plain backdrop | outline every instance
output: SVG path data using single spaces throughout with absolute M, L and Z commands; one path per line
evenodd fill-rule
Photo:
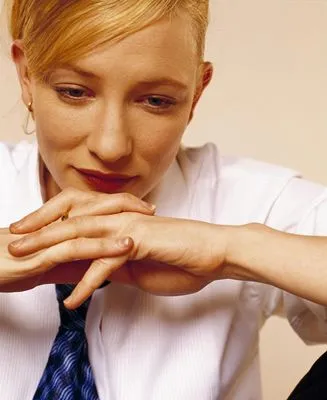
M 209 141 L 216 142 L 223 153 L 244 155 L 298 169 L 307 177 L 327 184 L 327 161 L 325 156 L 327 145 L 327 114 L 325 110 L 327 103 L 327 0 L 211 0 L 212 13 L 207 58 L 215 63 L 215 78 L 200 104 L 194 120 L 185 136 L 185 144 L 196 145 Z M 264 400 L 284 400 L 292 388 L 317 357 L 325 350 L 325 346 L 306 347 L 283 319 L 273 317 L 264 327 L 261 337 L 261 353 Z M 23 138 L 21 127 L 24 117 L 24 110 L 20 103 L 20 97 L 14 69 L 9 59 L 5 38 L 1 32 L 0 79 L 0 140 L 15 142 Z

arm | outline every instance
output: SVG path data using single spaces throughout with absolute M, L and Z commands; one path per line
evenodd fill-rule
M 314 302 L 327 305 L 327 237 L 309 236 L 296 235 L 278 231 L 259 224 L 251 224 L 236 228 L 228 249 L 228 257 L 226 270 L 224 274 L 228 277 L 238 279 L 247 279 L 267 283 Z
M 18 256 L 30 254 L 43 248 L 58 247 L 71 244 L 76 238 L 76 231 L 81 243 L 88 237 L 96 237 L 101 240 L 105 237 L 115 236 L 132 238 L 135 245 L 129 256 L 128 268 L 123 263 L 113 269 L 110 258 L 101 261 L 101 267 L 90 268 L 81 281 L 75 306 L 86 297 L 109 276 L 114 281 L 121 270 L 129 271 L 125 274 L 129 279 L 129 283 L 151 293 L 163 295 L 178 295 L 196 292 L 212 281 L 220 279 L 234 279 L 258 281 L 270 284 L 319 303 L 327 304 L 327 298 L 323 283 L 327 275 L 324 266 L 327 255 L 327 238 L 295 235 L 280 232 L 258 224 L 252 224 L 241 226 L 222 226 L 196 221 L 150 216 L 134 213 L 121 213 L 107 216 L 86 216 L 82 218 L 72 218 L 59 224 L 55 224 L 44 230 L 32 233 L 19 249 L 10 249 Z
M 54 198 L 40 209 L 23 220 L 20 226 L 15 225 L 11 228 L 17 233 L 29 233 L 19 247 L 10 246 L 10 252 L 18 258 L 45 249 L 51 252 L 54 247 L 57 252 L 69 248 L 73 251 L 84 247 L 85 242 L 93 238 L 97 243 L 113 237 L 131 237 L 135 245 L 128 258 L 128 263 L 112 264 L 113 258 L 107 257 L 99 260 L 87 270 L 79 284 L 80 293 L 74 305 L 86 298 L 108 278 L 129 283 L 151 293 L 163 295 L 175 295 L 192 293 L 198 291 L 213 280 L 229 278 L 258 281 L 271 284 L 295 294 L 323 304 L 327 304 L 323 286 L 324 281 L 325 245 L 327 238 L 319 237 L 315 238 L 284 233 L 256 224 L 240 226 L 222 226 L 197 221 L 167 218 L 128 212 L 108 213 L 107 204 L 107 196 L 97 194 L 97 202 L 72 193 L 67 203 L 65 193 Z M 302 206 L 300 215 L 295 220 L 299 232 L 311 235 L 324 235 L 327 231 L 324 227 L 327 216 L 316 216 L 317 209 L 327 209 L 326 205 L 316 208 L 317 200 L 315 196 L 311 213 L 304 212 Z M 56 224 L 50 224 L 55 220 L 67 209 L 70 210 L 70 219 Z M 317 229 L 317 220 L 322 222 L 322 229 Z M 298 223 L 305 214 L 304 224 Z M 69 203 L 75 198 L 76 205 Z M 279 220 L 286 221 L 283 215 Z M 96 259 L 89 254 L 90 259 Z

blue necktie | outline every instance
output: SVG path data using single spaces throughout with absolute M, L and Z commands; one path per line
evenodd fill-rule
M 70 310 L 66 309 L 63 303 L 64 299 L 69 296 L 75 286 L 74 285 L 58 284 L 56 287 L 57 298 L 59 303 L 60 321 L 59 330 L 54 341 L 47 364 L 35 394 L 32 400 L 97 400 L 99 399 L 92 372 L 88 357 L 88 346 L 85 331 L 85 321 L 88 308 L 91 298 L 87 300 L 79 307 L 75 310 Z

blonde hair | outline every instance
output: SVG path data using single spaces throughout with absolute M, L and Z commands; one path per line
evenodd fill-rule
M 8 0 L 9 30 L 13 40 L 19 39 L 23 41 L 25 52 L 31 73 L 40 78 L 45 78 L 46 74 L 55 66 L 71 62 L 88 53 L 104 43 L 120 40 L 167 16 L 172 17 L 177 14 L 184 11 L 190 18 L 194 36 L 196 40 L 199 56 L 202 60 L 205 46 L 205 39 L 208 23 L 208 0 L 71 0 Z

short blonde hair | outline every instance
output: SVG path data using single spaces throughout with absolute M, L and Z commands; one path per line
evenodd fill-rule
M 71 62 L 88 53 L 104 43 L 117 41 L 150 25 L 167 16 L 171 17 L 183 11 L 189 15 L 195 37 L 200 58 L 203 58 L 208 20 L 208 0 L 66 0 L 8 0 L 9 30 L 13 40 L 22 39 L 31 74 L 39 78 L 45 78 L 46 74 L 55 66 Z

